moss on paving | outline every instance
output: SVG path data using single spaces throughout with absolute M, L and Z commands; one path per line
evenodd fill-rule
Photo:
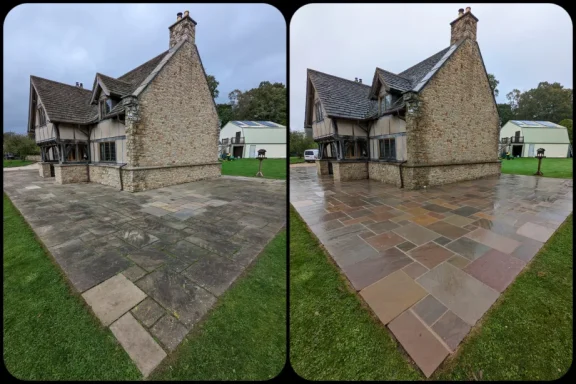
M 255 159 L 240 159 L 232 161 L 222 161 L 222 174 L 225 175 L 236 176 L 253 177 L 257 174 L 259 167 L 259 160 Z M 281 179 L 286 179 L 286 175 L 287 159 L 266 159 L 262 161 L 262 170 L 264 178 Z
M 4 301 L 3 305 L 4 319 L 3 335 L 4 339 L 4 361 L 9 373 L 22 380 L 133 380 L 141 377 L 140 373 L 109 330 L 101 326 L 84 304 L 82 298 L 73 294 L 65 279 L 35 238 L 34 233 L 5 194 L 4 197 L 3 218 L 4 250 Z
M 315 237 L 311 234 L 295 210 L 291 208 L 290 215 L 290 358 L 292 366 L 299 375 L 309 380 L 416 380 L 423 377 L 404 357 L 387 329 L 364 308 L 356 294 L 351 291 L 335 266 L 331 264 Z
M 197 330 L 191 332 L 173 355 L 168 357 L 150 379 L 155 380 L 268 380 L 279 374 L 286 362 L 286 231 L 282 232 L 276 236 L 242 278 L 233 285 L 219 300 L 219 304 L 208 316 L 205 322 L 199 325 Z
M 566 178 L 571 179 L 573 176 L 573 162 L 572 158 L 546 158 L 542 160 L 541 167 L 541 171 L 544 175 L 544 177 L 559 178 Z M 516 158 L 513 160 L 502 160 L 502 173 L 509 174 L 528 175 L 532 176 L 537 172 L 538 166 L 538 160 L 535 158 Z

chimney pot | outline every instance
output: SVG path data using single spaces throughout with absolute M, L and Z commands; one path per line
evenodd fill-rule
M 83 88 L 83 83 L 80 83 L 80 88 Z
M 360 83 L 362 83 L 362 79 L 360 77 L 359 82 Z
M 177 21 L 182 19 L 182 12 L 178 12 L 177 15 Z
M 356 76 L 354 81 L 357 82 L 358 82 L 358 78 Z
M 465 9 L 461 8 L 458 10 L 458 16 L 462 16 L 464 12 L 464 10 Z
M 184 17 L 188 17 L 189 13 L 190 12 L 186 10 L 184 13 Z
M 471 11 L 471 7 L 466 7 L 466 13 L 469 13 Z
M 76 87 L 79 87 L 79 82 L 76 82 Z

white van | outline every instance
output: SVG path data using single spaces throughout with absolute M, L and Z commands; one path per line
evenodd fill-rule
M 309 149 L 304 151 L 304 158 L 305 162 L 316 162 L 314 161 L 318 159 L 318 149 Z

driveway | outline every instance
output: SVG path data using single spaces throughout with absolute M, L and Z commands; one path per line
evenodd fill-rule
M 73 286 L 83 297 L 104 326 L 108 326 L 143 374 L 147 376 L 202 318 L 265 246 L 285 224 L 286 185 L 284 181 L 228 177 L 178 185 L 139 193 L 121 192 L 110 187 L 92 183 L 56 185 L 53 179 L 40 178 L 37 171 L 4 171 L 4 190 L 57 262 Z
M 290 177 L 290 201 L 327 250 L 351 284 L 379 318 L 390 330 L 428 378 L 448 355 L 455 352 L 462 340 L 572 211 L 572 180 L 506 175 L 496 178 L 464 182 L 416 191 L 406 190 L 371 180 L 365 180 L 336 183 L 328 176 L 317 176 L 316 168 L 291 168 Z

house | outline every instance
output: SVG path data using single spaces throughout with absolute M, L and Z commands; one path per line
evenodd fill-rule
M 500 175 L 500 163 L 498 159 L 499 115 L 476 37 L 478 19 L 468 9 L 460 9 L 458 16 L 451 24 L 450 45 L 417 64 L 397 74 L 376 67 L 371 84 L 363 84 L 360 79 L 350 80 L 308 69 L 305 120 L 305 127 L 312 127 L 314 140 L 318 142 L 321 159 L 317 162 L 318 174 L 331 176 L 337 181 L 369 178 L 411 189 L 491 176 Z
M 572 156 L 572 151 L 567 128 L 551 122 L 543 121 L 526 121 L 510 120 L 500 129 L 500 154 L 502 155 L 508 152 L 515 157 L 535 157 L 537 149 L 544 148 L 546 157 L 566 158 Z
M 280 124 L 268 121 L 230 121 L 220 130 L 221 154 L 225 154 L 230 153 L 232 156 L 242 158 L 255 158 L 259 149 L 266 149 L 266 158 L 286 158 L 286 133 L 287 135 L 286 127 Z
M 40 177 L 50 177 L 52 171 L 56 183 L 97 182 L 129 191 L 139 191 L 219 176 L 222 170 L 218 160 L 218 116 L 195 41 L 195 29 L 197 24 L 187 12 L 177 14 L 177 19 L 169 28 L 169 49 L 134 69 L 118 77 L 95 73 L 92 90 L 85 89 L 81 83 L 70 85 L 34 76 L 30 77 L 29 118 L 28 129 L 41 149 Z

